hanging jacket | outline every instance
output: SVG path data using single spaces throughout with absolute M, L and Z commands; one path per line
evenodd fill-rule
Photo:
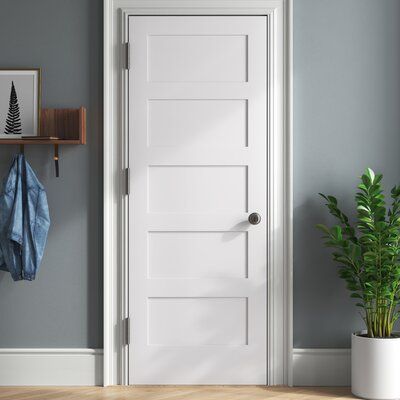
M 36 274 L 41 262 L 43 255 L 50 223 L 49 211 L 46 194 L 42 185 L 38 180 L 32 169 L 25 159 L 24 155 L 20 154 L 15 156 L 8 175 L 4 181 L 2 194 L 0 196 L 0 269 L 9 271 L 14 281 L 35 279 Z

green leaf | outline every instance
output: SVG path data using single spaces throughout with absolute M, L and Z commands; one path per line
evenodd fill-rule
M 336 238 L 338 240 L 342 240 L 342 234 L 341 227 L 337 225 L 336 225 L 332 227 L 331 232 L 332 236 Z
M 329 235 L 330 233 L 329 228 L 322 224 L 317 224 L 316 227 L 318 229 Z
M 362 181 L 366 187 L 368 191 L 369 186 L 370 188 L 371 183 L 370 178 L 366 175 L 362 175 L 361 180 L 362 178 Z
M 329 201 L 326 195 L 325 195 L 321 193 L 317 193 L 326 200 Z
M 369 178 L 371 182 L 372 183 L 373 183 L 375 178 L 375 174 L 373 170 L 371 168 L 367 168 L 366 173 L 366 174 Z
M 330 196 L 327 196 L 329 201 L 336 206 L 337 204 L 337 200 L 334 196 L 328 195 Z

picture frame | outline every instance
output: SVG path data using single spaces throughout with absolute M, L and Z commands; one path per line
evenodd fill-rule
M 0 139 L 20 139 L 24 136 L 40 136 L 41 95 L 41 68 L 12 68 L 0 69 Z

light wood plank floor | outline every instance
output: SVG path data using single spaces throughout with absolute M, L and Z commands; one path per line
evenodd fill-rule
M 0 387 L 0 399 L 15 400 L 134 400 L 262 400 L 286 399 L 291 400 L 307 400 L 354 399 L 348 388 L 297 388 L 275 387 L 270 388 L 251 386 L 182 386 L 178 387 L 168 386 L 147 386 L 145 387 L 110 387 L 106 388 L 96 387 L 85 388 L 79 387 L 69 388 L 35 387 Z

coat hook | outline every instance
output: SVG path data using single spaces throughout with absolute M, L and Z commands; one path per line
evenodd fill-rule
M 55 144 L 54 147 L 54 155 L 55 167 L 56 177 L 59 177 L 59 149 L 58 144 Z
M 20 152 L 23 156 L 24 154 L 24 144 L 20 144 Z

